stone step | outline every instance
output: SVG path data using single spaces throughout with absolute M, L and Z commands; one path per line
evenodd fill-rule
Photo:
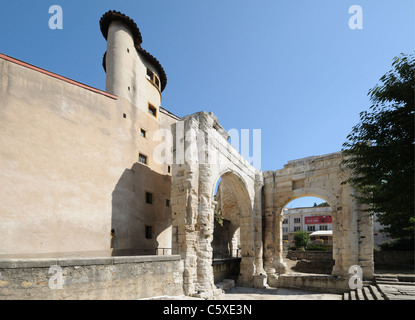
M 373 297 L 376 299 L 374 300 L 385 300 L 384 296 L 383 295 L 380 290 L 379 290 L 377 286 L 373 285 L 369 286 L 369 287 Z
M 364 297 L 362 289 L 356 289 L 355 292 L 356 292 L 356 296 L 357 300 L 365 300 L 365 297 Z
M 375 285 L 369 285 L 369 286 L 365 286 L 361 289 L 358 289 L 352 290 L 348 292 L 343 293 L 343 300 L 385 300 L 384 296 Z
M 369 287 L 365 286 L 361 289 L 363 289 L 363 293 L 365 298 L 365 300 L 375 300 L 375 299 L 372 295 L 371 291 L 370 291 Z
M 235 286 L 235 281 L 232 279 L 224 279 L 223 281 L 215 284 L 215 285 L 218 289 L 222 289 L 223 291 L 227 291 L 231 289 Z

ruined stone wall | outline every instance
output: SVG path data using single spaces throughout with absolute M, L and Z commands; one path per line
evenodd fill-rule
M 214 191 L 217 181 L 222 178 L 221 183 L 226 186 L 238 200 L 241 247 L 241 257 L 240 274 L 238 278 L 239 285 L 255 286 L 255 276 L 264 275 L 262 264 L 262 242 L 261 199 L 262 176 L 227 142 L 227 138 L 213 114 L 204 112 L 200 112 L 186 117 L 180 122 L 173 126 L 174 140 L 173 146 L 175 163 L 173 167 L 172 182 L 172 223 L 177 242 L 176 246 L 177 250 L 184 260 L 184 291 L 190 295 L 200 292 L 209 295 L 214 291 L 214 281 L 212 267 L 212 246 L 214 223 L 214 209 L 216 205 L 214 198 Z M 178 160 L 181 154 L 189 155 L 193 153 L 194 157 L 184 159 L 182 164 Z
M 144 257 L 80 258 L 40 259 L 0 259 L 0 300 L 114 300 L 137 299 L 163 295 L 176 296 L 183 294 L 182 285 L 183 264 L 179 256 L 148 256 Z M 62 276 L 56 271 L 60 268 Z
M 346 180 L 348 172 L 341 166 L 342 156 L 340 152 L 327 155 L 311 157 L 288 162 L 284 169 L 264 172 L 265 187 L 264 185 L 266 221 L 265 242 L 265 267 L 268 273 L 283 272 L 285 267 L 282 261 L 282 210 L 286 204 L 295 199 L 304 196 L 313 196 L 321 198 L 328 202 L 332 210 L 333 225 L 333 256 L 335 263 L 332 274 L 336 276 L 347 276 L 349 268 L 353 265 L 358 265 L 362 267 L 364 277 L 368 279 L 373 278 L 373 220 L 369 213 L 363 212 L 353 196 L 355 191 L 348 185 L 341 184 Z

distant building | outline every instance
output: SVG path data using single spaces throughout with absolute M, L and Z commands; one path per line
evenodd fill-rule
M 332 244 L 332 226 L 331 207 L 316 207 L 288 208 L 283 208 L 283 215 L 284 217 L 282 226 L 283 236 L 283 241 L 286 243 L 290 243 L 294 241 L 294 232 L 301 230 L 309 232 L 312 241 L 319 240 L 316 242 L 321 242 L 327 244 Z
M 377 246 L 383 243 L 384 242 L 391 240 L 387 233 L 383 232 L 384 227 L 383 225 L 379 223 L 377 218 L 378 214 L 375 213 L 374 216 L 374 245 Z
M 282 226 L 283 236 L 283 240 L 286 244 L 294 242 L 294 232 L 301 230 L 309 232 L 311 241 L 316 242 L 314 243 L 332 244 L 333 235 L 332 230 L 332 226 L 331 207 L 315 207 L 285 208 L 283 210 L 283 214 L 284 218 Z M 383 232 L 384 226 L 379 223 L 377 218 L 377 214 L 374 214 L 374 227 L 373 231 L 374 237 L 374 245 L 376 246 L 382 244 L 383 242 L 391 240 L 387 233 Z

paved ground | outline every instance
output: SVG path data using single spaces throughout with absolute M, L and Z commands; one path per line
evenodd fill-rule
M 240 287 L 234 287 L 223 296 L 222 300 L 342 300 L 342 295 L 338 294 L 319 293 L 289 289 L 279 288 L 274 288 L 260 289 Z
M 223 295 L 219 300 L 342 300 L 342 295 L 338 294 L 333 294 L 310 292 L 290 289 L 278 288 L 273 288 L 261 289 L 241 287 L 234 287 Z M 162 297 L 156 297 L 145 299 L 143 300 L 201 300 L 203 299 L 185 296 L 164 296 Z

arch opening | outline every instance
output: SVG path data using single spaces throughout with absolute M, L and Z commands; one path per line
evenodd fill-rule
M 252 211 L 249 194 L 242 179 L 234 173 L 228 171 L 221 174 L 216 183 L 214 190 L 214 217 L 215 215 L 213 238 L 211 245 L 213 250 L 213 265 L 222 265 L 221 271 L 216 270 L 215 275 L 215 282 L 219 282 L 226 278 L 234 279 L 236 283 L 239 272 L 239 267 L 240 261 L 243 255 L 252 255 L 250 243 L 249 221 Z
M 333 220 L 332 209 L 329 203 L 324 197 L 314 195 L 312 196 L 308 195 L 306 196 L 295 196 L 284 205 L 281 212 L 282 218 L 281 230 L 283 246 L 283 253 L 284 261 L 287 265 L 288 271 L 304 273 L 331 274 L 334 265 L 333 254 Z M 298 248 L 295 239 L 295 234 L 301 232 L 308 235 L 308 246 Z

